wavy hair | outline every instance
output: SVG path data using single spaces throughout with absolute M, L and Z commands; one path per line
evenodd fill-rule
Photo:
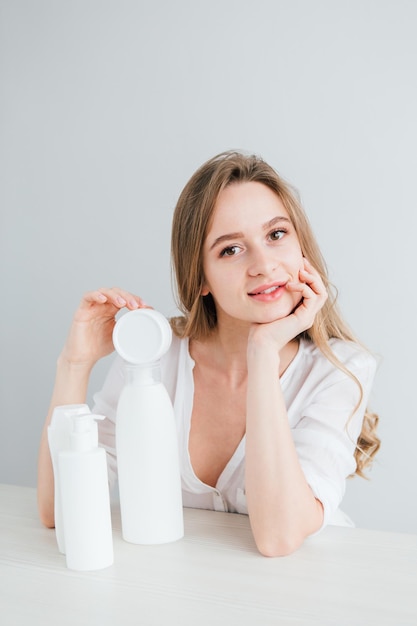
M 261 158 L 255 155 L 247 155 L 238 151 L 226 151 L 210 159 L 197 170 L 186 185 L 179 198 L 173 216 L 171 243 L 173 278 L 178 306 L 183 315 L 170 320 L 173 330 L 177 336 L 204 340 L 216 327 L 217 319 L 215 306 L 211 293 L 205 296 L 201 294 L 204 282 L 203 259 L 203 245 L 210 226 L 217 199 L 221 191 L 230 184 L 244 182 L 259 182 L 270 188 L 280 199 L 289 215 L 297 235 L 303 255 L 310 261 L 320 275 L 329 295 L 323 307 L 317 314 L 312 327 L 301 335 L 313 342 L 331 362 L 355 381 L 360 391 L 360 396 L 352 415 L 360 405 L 364 393 L 359 381 L 337 358 L 330 347 L 329 340 L 335 338 L 359 343 L 342 318 L 337 306 L 337 294 L 329 280 L 326 265 L 307 217 L 302 207 L 296 192 L 276 171 Z M 378 416 L 366 409 L 360 434 L 355 448 L 356 474 L 364 477 L 364 471 L 371 463 L 380 446 L 380 441 L 377 435 Z

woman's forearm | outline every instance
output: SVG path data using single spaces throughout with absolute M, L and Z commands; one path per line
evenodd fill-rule
M 54 407 L 62 405 L 85 403 L 89 379 L 92 368 L 98 360 L 112 352 L 113 348 L 112 335 L 115 323 L 115 317 L 120 310 L 124 308 L 131 310 L 148 307 L 141 298 L 119 288 L 104 288 L 85 293 L 74 315 L 68 336 L 61 355 L 58 360 L 54 389 L 40 444 L 38 470 L 38 501 L 40 518 L 46 526 L 54 526 L 54 487 L 52 463 L 50 458 L 47 433 Z
M 55 407 L 68 404 L 83 404 L 86 400 L 89 378 L 91 371 L 91 367 L 84 364 L 71 364 L 61 357 L 58 360 L 54 387 L 49 409 L 42 432 L 38 460 L 38 484 L 37 488 L 38 508 L 41 521 L 48 527 L 54 527 L 54 481 L 52 464 L 48 442 L 48 428 Z
M 323 517 L 322 505 L 315 498 L 304 476 L 292 438 L 286 409 L 278 375 L 279 371 L 279 356 L 273 350 L 258 350 L 248 360 L 247 418 L 246 429 L 246 491 L 248 510 L 253 534 L 259 550 L 267 556 L 276 556 L 288 554 L 297 548 L 307 536 L 320 528 Z

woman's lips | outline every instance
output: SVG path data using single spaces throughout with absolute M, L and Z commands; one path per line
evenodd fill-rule
M 271 301 L 275 300 L 280 297 L 283 292 L 285 288 L 286 283 L 275 283 L 273 284 L 261 285 L 254 290 L 247 294 L 253 299 L 261 301 Z

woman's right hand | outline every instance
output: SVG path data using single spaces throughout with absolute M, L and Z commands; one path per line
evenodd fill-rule
M 103 288 L 95 291 L 87 292 L 83 297 L 74 315 L 67 340 L 60 357 L 69 364 L 91 368 L 101 358 L 109 354 L 113 351 L 112 333 L 114 328 L 118 311 L 124 308 L 131 310 L 142 308 L 151 308 L 140 297 L 118 288 Z

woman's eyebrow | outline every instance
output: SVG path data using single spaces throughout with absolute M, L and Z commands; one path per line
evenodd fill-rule
M 266 230 L 280 222 L 292 223 L 291 222 L 291 221 L 288 217 L 282 216 L 276 216 L 267 222 L 263 225 L 263 229 Z
M 244 232 L 231 232 L 233 233 L 228 233 L 220 236 L 216 238 L 210 248 L 210 251 L 219 244 L 225 241 L 233 239 L 244 238 Z M 262 229 L 267 230 L 278 223 L 281 222 L 291 223 L 290 219 L 284 216 L 276 216 L 270 220 L 264 224 L 263 223 Z
M 218 245 L 218 244 L 231 239 L 235 239 L 244 237 L 244 234 L 241 232 L 232 232 L 234 233 L 230 233 L 222 235 L 216 238 L 212 245 L 211 244 L 210 250 L 211 250 Z

